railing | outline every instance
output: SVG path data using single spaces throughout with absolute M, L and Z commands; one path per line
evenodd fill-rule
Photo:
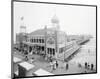
M 80 39 L 76 41 L 78 43 L 76 44 L 81 44 L 87 41 L 89 41 L 89 38 L 84 38 L 86 39 Z
M 68 58 L 72 55 L 79 49 L 80 49 L 80 46 L 76 44 L 74 45 L 65 51 L 64 54 L 60 55 L 58 55 L 58 59 L 60 60 L 63 60 Z

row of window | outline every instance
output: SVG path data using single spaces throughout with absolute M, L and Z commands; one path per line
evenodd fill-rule
M 54 55 L 55 53 L 55 49 L 49 48 L 47 50 L 48 55 L 49 54 L 50 54 Z
M 30 42 L 33 43 L 44 43 L 44 39 L 30 39 Z

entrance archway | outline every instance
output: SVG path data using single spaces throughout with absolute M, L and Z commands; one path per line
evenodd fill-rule
M 55 54 L 55 49 L 53 48 L 47 48 L 47 52 L 50 56 L 54 56 Z

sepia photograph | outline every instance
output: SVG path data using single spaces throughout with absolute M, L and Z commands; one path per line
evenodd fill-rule
M 15 0 L 12 3 L 12 50 L 11 54 L 12 58 L 12 74 L 13 78 L 23 78 L 30 77 L 35 78 L 33 77 L 52 76 L 66 75 L 85 74 L 92 74 L 90 73 L 96 74 L 97 72 L 97 21 L 97 6 L 95 5 L 83 5 L 77 4 L 57 3 L 44 2 L 28 1 L 20 1 Z

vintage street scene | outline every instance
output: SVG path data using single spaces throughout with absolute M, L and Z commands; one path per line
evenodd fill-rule
M 19 2 L 15 2 L 13 3 L 14 7 L 14 21 L 13 26 L 14 30 L 13 39 L 13 49 L 12 54 L 13 58 L 12 62 L 13 66 L 13 73 L 14 77 L 26 77 L 33 76 L 31 77 L 40 76 L 56 75 L 67 74 L 71 74 L 90 73 L 94 73 L 97 71 L 96 68 L 96 14 L 95 7 L 90 7 L 66 5 L 47 4 L 39 3 L 29 3 Z

